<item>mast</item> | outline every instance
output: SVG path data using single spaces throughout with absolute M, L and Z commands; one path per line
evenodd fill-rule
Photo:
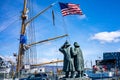
M 24 50 L 23 46 L 24 48 L 24 43 L 20 43 L 19 48 L 18 56 L 17 61 L 17 65 L 16 72 L 18 73 L 21 68 L 22 68 L 23 64 L 23 58 L 24 54 Z M 24 7 L 22 13 L 22 17 L 21 15 L 22 20 L 21 33 L 19 34 L 24 35 L 25 35 L 25 28 L 26 30 L 25 22 L 27 17 L 26 16 L 27 6 L 26 8 L 27 2 L 27 0 L 24 0 Z
M 24 56 L 25 52 L 25 48 L 24 47 L 26 43 L 25 38 L 24 40 L 25 36 L 26 32 L 25 33 L 27 25 L 28 24 L 38 17 L 38 16 L 46 11 L 54 5 L 57 3 L 54 3 L 49 6 L 40 12 L 35 16 L 31 18 L 31 19 L 26 21 L 27 17 L 26 15 L 27 13 L 27 0 L 24 0 L 24 5 L 21 18 L 22 19 L 22 23 L 20 35 L 20 42 L 18 56 L 17 60 L 17 64 L 16 73 L 18 73 L 22 68 L 24 66 L 23 61 Z M 52 38 L 42 41 L 31 44 L 29 45 L 31 46 L 35 44 L 36 44 L 48 41 L 63 37 L 68 36 L 66 33 L 65 35 L 56 37 L 57 38 Z M 22 42 L 22 40 L 23 40 L 23 41 Z

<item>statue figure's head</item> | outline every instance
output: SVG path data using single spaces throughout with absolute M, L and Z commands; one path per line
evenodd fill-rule
M 80 47 L 78 43 L 76 42 L 74 42 L 74 46 L 76 47 Z
M 70 45 L 68 41 L 66 40 L 65 44 L 64 42 L 65 47 L 69 47 Z

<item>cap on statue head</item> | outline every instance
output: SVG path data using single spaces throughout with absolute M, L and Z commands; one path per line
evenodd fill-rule
M 74 42 L 74 46 L 76 47 L 80 47 L 78 43 L 76 42 Z
M 66 42 L 64 43 L 66 46 L 70 46 L 69 42 L 66 40 Z

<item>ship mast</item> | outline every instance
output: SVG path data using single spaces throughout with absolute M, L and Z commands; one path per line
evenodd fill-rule
M 18 58 L 17 65 L 17 70 L 16 68 L 17 73 L 18 73 L 20 69 L 21 69 L 23 65 L 23 61 L 21 60 L 23 60 L 24 52 L 24 44 L 22 43 L 20 43 L 19 48 Z M 25 31 L 26 27 L 25 22 L 27 17 L 26 16 L 27 9 L 26 4 L 27 6 L 27 0 L 24 0 L 24 6 L 21 18 L 22 18 L 22 22 L 21 31 L 21 35 L 25 35 Z
M 17 64 L 16 73 L 18 73 L 22 68 L 24 66 L 23 61 L 24 56 L 25 52 L 24 46 L 25 48 L 25 42 L 21 42 L 21 37 L 24 38 L 25 36 L 26 31 L 25 33 L 27 25 L 28 24 L 31 22 L 41 14 L 43 13 L 57 3 L 54 3 L 49 6 L 40 12 L 35 16 L 31 18 L 31 19 L 26 21 L 27 17 L 26 15 L 27 13 L 27 0 L 24 0 L 24 5 L 21 18 L 22 18 L 22 23 L 20 35 L 20 42 L 18 56 L 17 60 Z M 30 46 L 40 43 L 52 40 L 64 37 L 68 36 L 66 33 L 65 35 L 54 37 L 56 38 L 52 38 L 37 42 L 27 45 Z

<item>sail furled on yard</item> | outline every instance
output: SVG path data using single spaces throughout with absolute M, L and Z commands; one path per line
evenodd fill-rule
M 83 15 L 82 10 L 81 12 L 80 5 L 79 4 L 65 3 L 63 3 L 59 2 L 59 3 L 61 10 L 63 16 L 70 15 L 75 15 L 75 14 L 79 15 Z
M 55 17 L 53 9 L 52 11 L 52 16 L 53 24 L 55 27 Z

